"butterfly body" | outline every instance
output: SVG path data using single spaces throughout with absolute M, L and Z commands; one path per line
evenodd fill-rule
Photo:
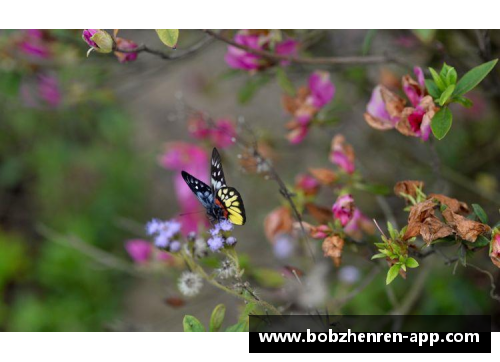
M 246 220 L 245 210 L 241 196 L 237 190 L 232 187 L 226 186 L 224 174 L 222 168 L 220 155 L 215 148 L 213 150 L 211 164 L 211 186 L 208 185 L 186 172 L 182 170 L 182 177 L 203 206 L 206 210 L 206 214 L 211 222 L 218 222 L 222 220 L 228 220 L 234 224 L 239 225 L 243 225 Z

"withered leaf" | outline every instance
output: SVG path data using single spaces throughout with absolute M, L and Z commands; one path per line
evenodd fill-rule
M 318 223 L 322 224 L 326 224 L 331 221 L 332 221 L 333 217 L 333 214 L 330 208 L 325 207 L 313 204 L 314 203 L 307 203 L 306 202 L 305 207 L 307 211 Z
M 420 188 L 421 190 L 424 186 L 424 181 L 406 180 L 405 181 L 401 181 L 397 183 L 394 187 L 394 192 L 397 196 L 401 196 L 401 192 L 409 195 L 413 197 L 414 199 L 417 195 L 416 189 Z
M 276 235 L 282 233 L 289 233 L 292 231 L 293 223 L 293 218 L 290 209 L 284 206 L 275 209 L 269 213 L 266 217 L 264 221 L 264 231 L 266 236 L 271 243 L 273 243 Z
M 476 221 L 470 220 L 461 215 L 452 212 L 450 207 L 443 212 L 443 216 L 447 222 L 456 232 L 459 237 L 464 240 L 471 242 L 475 242 L 478 236 L 487 233 L 492 229 L 489 226 Z
M 447 237 L 448 236 L 453 235 L 454 231 L 452 228 L 444 223 L 435 216 L 431 216 L 423 221 L 421 228 L 420 233 L 424 241 L 428 244 L 435 240 Z
M 339 267 L 341 263 L 342 252 L 344 245 L 344 240 L 337 235 L 333 235 L 325 238 L 322 245 L 322 249 L 325 257 L 329 257 L 334 261 L 335 266 Z
M 429 194 L 427 199 L 434 199 L 438 200 L 441 204 L 445 205 L 454 213 L 463 215 L 467 215 L 470 211 L 468 205 L 464 202 L 462 202 L 456 199 L 448 197 L 444 195 L 440 194 Z
M 382 98 L 385 103 L 386 109 L 390 117 L 393 118 L 400 117 L 402 111 L 406 102 L 405 100 L 389 90 L 385 87 L 383 85 L 380 89 Z
M 334 183 L 337 179 L 337 176 L 335 172 L 329 169 L 325 168 L 311 168 L 308 170 L 311 175 L 318 180 L 321 184 L 326 185 L 330 185 Z
M 436 203 L 432 200 L 426 200 L 415 205 L 411 208 L 408 220 L 408 227 L 403 239 L 407 240 L 413 237 L 420 235 L 422 224 L 426 219 L 434 215 L 434 208 L 436 207 Z
M 394 128 L 394 126 L 391 122 L 383 120 L 380 118 L 374 116 L 367 112 L 364 113 L 364 118 L 368 125 L 375 129 L 383 131 L 389 130 Z

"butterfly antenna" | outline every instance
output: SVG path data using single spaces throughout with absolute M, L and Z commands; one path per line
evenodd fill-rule
M 188 216 L 186 215 L 196 214 L 204 212 L 204 210 L 199 210 L 199 211 L 184 213 L 179 214 L 178 216 Z

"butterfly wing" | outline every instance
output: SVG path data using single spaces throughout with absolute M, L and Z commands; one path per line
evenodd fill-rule
M 226 187 L 226 182 L 224 174 L 222 167 L 220 154 L 218 152 L 216 148 L 214 148 L 212 153 L 211 168 L 211 184 L 214 194 L 216 194 L 218 190 L 222 188 L 222 187 Z
M 212 189 L 205 183 L 186 172 L 182 171 L 181 173 L 184 180 L 191 190 L 206 209 L 210 209 L 214 202 L 214 195 Z
M 222 187 L 217 191 L 215 203 L 224 210 L 224 214 L 227 219 L 232 223 L 236 225 L 243 225 L 246 221 L 246 217 L 245 210 L 242 198 L 238 191 L 232 187 Z

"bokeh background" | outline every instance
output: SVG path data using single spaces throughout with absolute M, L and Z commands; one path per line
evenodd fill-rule
M 87 45 L 81 40 L 81 31 L 53 30 L 39 32 L 14 30 L 0 32 L 0 329 L 14 331 L 79 331 L 124 330 L 181 331 L 183 315 L 191 313 L 207 324 L 212 309 L 221 302 L 227 306 L 227 319 L 235 320 L 243 303 L 205 284 L 201 295 L 176 306 L 171 299 L 179 297 L 175 278 L 164 275 L 170 265 L 157 266 L 147 273 L 138 273 L 124 247 L 126 240 L 145 238 L 143 224 L 155 217 L 165 219 L 179 215 L 174 183 L 175 172 L 164 168 L 159 161 L 167 142 L 184 141 L 211 150 L 212 144 L 194 139 L 188 133 L 186 106 L 209 113 L 214 119 L 241 120 L 272 148 L 275 167 L 286 182 L 293 185 L 296 175 L 312 167 L 331 167 L 327 157 L 333 135 L 343 133 L 355 149 L 358 168 L 367 180 L 390 188 L 401 179 L 422 179 L 428 191 L 443 193 L 484 207 L 494 224 L 499 221 L 500 191 L 498 187 L 500 81 L 498 68 L 470 95 L 475 103 L 472 109 L 454 108 L 454 126 L 444 142 L 433 142 L 433 146 L 394 132 L 381 132 L 371 129 L 362 118 L 373 87 L 379 83 L 395 86 L 410 69 L 395 64 L 347 65 L 326 68 L 337 90 L 328 117 L 321 125 L 314 127 L 301 145 L 291 145 L 286 139 L 285 123 L 289 120 L 280 103 L 283 91 L 270 69 L 264 76 L 231 70 L 223 59 L 228 46 L 214 40 L 189 57 L 168 61 L 142 52 L 135 62 L 120 64 L 114 56 L 94 53 L 86 57 Z M 439 67 L 444 60 L 460 73 L 499 55 L 500 33 L 492 30 L 486 35 L 474 30 L 432 31 L 401 31 L 333 30 L 329 31 L 297 31 L 294 35 L 304 40 L 303 56 L 339 56 L 388 53 L 400 56 L 407 64 Z M 470 314 L 491 313 L 498 319 L 500 304 L 489 297 L 490 279 L 475 269 L 447 266 L 439 257 L 428 258 L 415 275 L 395 282 L 389 292 L 385 286 L 383 272 L 344 307 L 344 313 L 365 314 L 390 313 L 392 298 L 403 300 L 419 282 L 418 291 L 407 313 L 440 314 Z M 222 151 L 226 176 L 244 196 L 249 223 L 234 232 L 240 241 L 236 249 L 259 268 L 277 271 L 298 261 L 278 259 L 262 231 L 265 216 L 283 202 L 275 182 L 241 172 L 237 146 Z M 371 270 L 371 264 L 350 250 L 343 259 L 344 273 L 330 266 L 327 285 L 332 295 L 342 296 L 353 290 Z M 122 30 L 119 35 L 167 52 L 180 51 L 206 36 L 200 31 L 181 30 L 177 51 L 166 49 L 151 30 Z M 385 219 L 376 196 L 361 192 L 355 195 L 358 206 L 372 218 Z M 253 278 L 252 282 L 267 300 L 280 300 L 281 286 Z M 286 72 L 296 87 L 304 84 L 315 67 L 289 66 Z M 473 257 L 473 262 L 492 272 L 498 285 L 499 274 L 484 250 Z M 405 221 L 401 200 L 390 194 L 384 198 L 402 226 Z M 329 207 L 336 200 L 326 193 L 322 204 Z M 436 169 L 436 153 L 441 161 L 439 173 Z M 450 257 L 457 251 L 450 247 Z

